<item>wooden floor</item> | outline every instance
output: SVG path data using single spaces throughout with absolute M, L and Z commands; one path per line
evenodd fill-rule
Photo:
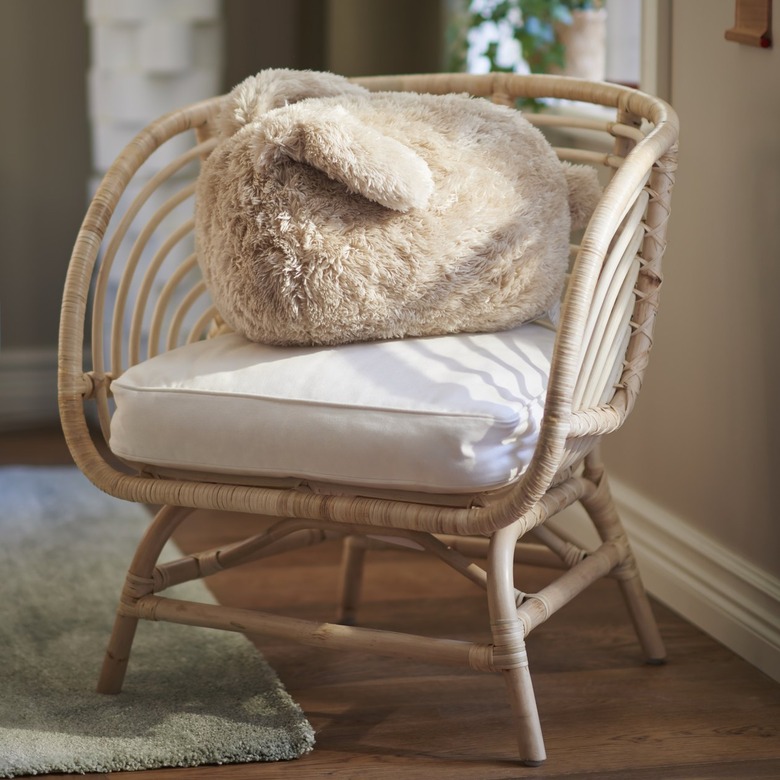
M 780 778 L 780 686 L 668 610 L 658 605 L 656 611 L 671 661 L 663 667 L 644 666 L 614 583 L 604 580 L 535 631 L 529 642 L 529 657 L 548 749 L 548 761 L 542 768 L 530 769 L 516 765 L 514 738 L 502 680 L 498 676 L 302 647 L 276 640 L 257 640 L 264 654 L 308 716 L 318 735 L 314 752 L 294 762 L 134 772 L 138 780 L 309 778 L 572 778 L 656 780 L 736 778 L 742 779 Z M 486 639 L 482 592 L 438 563 L 412 553 L 369 553 L 363 605 L 358 617 L 363 625 Z M 302 617 L 333 619 L 339 549 L 327 544 L 240 570 L 220 573 L 209 582 L 218 599 L 235 605 L 283 611 Z M 69 463 L 57 431 L 0 436 L 0 463 Z M 185 551 L 238 537 L 254 521 L 251 517 L 199 513 L 177 538 Z M 523 570 L 523 589 L 532 590 L 547 577 L 540 570 Z

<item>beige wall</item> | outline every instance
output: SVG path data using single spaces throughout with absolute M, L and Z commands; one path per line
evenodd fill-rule
M 5 108 L 0 130 L 0 350 L 56 346 L 60 300 L 70 251 L 84 212 L 89 166 L 89 133 L 86 108 L 87 33 L 80 0 L 1 0 L 0 5 L 0 90 Z
M 269 67 L 285 67 L 303 69 L 321 69 L 325 67 L 325 24 L 327 0 L 223 0 L 226 36 L 225 90 L 229 89 L 247 76 Z
M 329 69 L 347 76 L 424 72 L 435 72 L 442 69 L 444 40 L 442 4 L 439 0 L 327 0 L 327 56 Z
M 681 118 L 681 152 L 666 265 L 666 280 L 654 354 L 635 414 L 605 452 L 616 477 L 694 527 L 771 574 L 780 575 L 780 502 L 773 490 L 780 485 L 780 93 L 780 48 L 764 50 L 724 41 L 724 31 L 734 23 L 734 0 L 686 0 L 672 3 L 671 101 Z

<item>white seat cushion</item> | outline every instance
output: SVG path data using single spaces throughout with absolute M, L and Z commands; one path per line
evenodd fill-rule
M 111 384 L 117 407 L 111 423 L 111 449 L 123 459 L 155 468 L 250 477 L 292 477 L 305 481 L 431 493 L 474 493 L 499 487 L 521 475 L 532 457 L 543 411 L 554 333 L 536 323 L 502 333 L 461 335 L 352 344 L 338 347 L 289 348 L 261 346 L 232 333 L 185 346 L 133 366 Z

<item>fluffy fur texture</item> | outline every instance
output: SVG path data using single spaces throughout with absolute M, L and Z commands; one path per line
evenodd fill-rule
M 226 323 L 251 340 L 278 345 L 334 344 L 364 340 L 506 329 L 539 316 L 554 307 L 564 284 L 571 227 L 586 223 L 601 194 L 594 169 L 560 164 L 546 139 L 516 111 L 462 95 L 372 93 L 334 74 L 270 69 L 244 81 L 230 94 L 219 122 L 220 142 L 203 166 L 197 187 L 196 234 L 204 278 Z

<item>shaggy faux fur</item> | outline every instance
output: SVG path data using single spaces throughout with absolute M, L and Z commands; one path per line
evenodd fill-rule
M 546 139 L 515 110 L 465 96 L 370 92 L 334 74 L 270 69 L 244 81 L 229 95 L 219 122 L 220 142 L 203 166 L 198 185 L 196 224 L 199 258 L 207 284 L 226 323 L 251 340 L 278 345 L 334 344 L 365 340 L 507 329 L 553 309 L 560 294 L 567 266 L 572 218 L 580 225 L 587 221 L 601 194 L 593 168 L 561 164 Z

